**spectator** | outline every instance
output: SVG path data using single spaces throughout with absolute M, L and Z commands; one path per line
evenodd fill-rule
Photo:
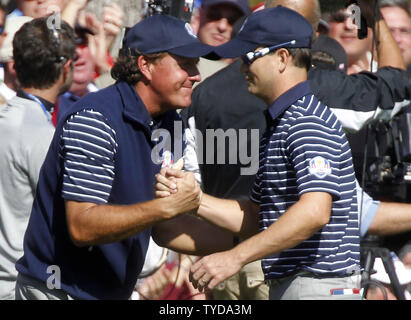
M 0 299 L 14 299 L 15 285 L 17 274 L 15 263 L 23 254 L 23 240 L 35 194 L 40 170 L 55 129 L 51 123 L 51 114 L 58 95 L 68 89 L 71 83 L 72 75 L 72 65 L 75 53 L 75 42 L 73 30 L 64 22 L 61 29 L 48 30 L 46 18 L 39 18 L 24 24 L 16 34 L 13 41 L 13 58 L 17 77 L 21 86 L 16 96 L 8 101 L 6 105 L 0 108 L 0 129 L 2 138 L 0 142 L 0 214 L 2 222 L 0 228 Z
M 25 23 L 32 20 L 32 17 L 18 16 L 16 17 L 8 18 L 4 33 L 2 33 L 6 36 L 2 45 L 0 49 L 0 61 L 3 65 L 4 81 L 0 86 L 0 93 L 3 98 L 5 102 L 15 96 L 19 86 L 16 73 L 14 69 L 13 53 L 13 49 L 12 42 L 15 34 L 21 27 Z
M 193 35 L 182 21 L 166 15 L 157 15 L 146 19 L 137 24 L 127 33 L 118 59 L 111 72 L 117 83 L 99 92 L 86 95 L 70 108 L 58 125 L 39 178 L 38 188 L 24 241 L 24 256 L 15 264 L 19 273 L 16 286 L 16 299 L 129 299 L 131 295 L 144 262 L 152 228 L 160 221 L 172 218 L 177 211 L 189 211 L 198 207 L 201 193 L 192 176 L 187 173 L 183 183 L 178 182 L 180 194 L 164 199 L 153 199 L 153 183 L 162 163 L 167 166 L 171 150 L 179 158 L 179 150 L 162 149 L 153 159 L 153 148 L 160 139 L 152 140 L 152 134 L 158 133 L 157 129 L 168 129 L 172 137 L 176 137 L 178 128 L 174 131 L 174 121 L 181 121 L 174 109 L 190 106 L 192 85 L 201 78 L 195 65 L 199 56 L 208 55 L 213 48 L 203 44 Z M 48 288 L 50 277 L 48 266 L 56 266 L 62 271 L 54 283 L 54 290 Z M 171 144 L 182 152 L 182 135 Z
M 409 1 L 405 0 L 380 0 L 380 7 L 381 13 L 389 28 L 400 49 L 406 65 L 409 71 L 411 67 L 411 22 L 410 5 Z
M 16 8 L 13 12 L 8 15 L 8 17 L 23 16 L 28 16 L 34 18 L 44 17 L 57 12 L 62 12 L 66 6 L 70 2 L 76 2 L 77 0 L 72 1 L 68 0 L 35 0 L 31 1 L 23 0 L 16 0 Z
M 349 9 L 343 9 L 331 14 L 331 15 L 325 19 L 329 25 L 329 29 L 328 36 L 339 42 L 346 52 L 348 57 L 348 66 L 347 73 L 350 74 L 357 73 L 363 71 L 376 71 L 376 64 L 375 60 L 371 70 L 372 32 L 372 28 L 368 27 L 368 36 L 364 39 L 358 39 L 358 27 L 354 20 L 351 17 Z
M 91 31 L 85 28 L 83 29 L 77 29 L 76 36 L 76 51 L 78 58 L 74 63 L 73 80 L 71 87 L 68 91 L 59 97 L 58 104 L 58 118 L 59 120 L 72 104 L 73 104 L 88 93 L 95 92 L 99 90 L 94 83 L 95 65 L 88 43 L 89 37 L 88 39 L 87 33 Z
M 216 46 L 225 43 L 231 39 L 234 29 L 235 23 L 243 17 L 249 15 L 250 9 L 247 0 L 203 0 L 199 9 L 195 11 L 192 17 L 191 24 L 199 39 L 202 42 L 209 45 Z M 199 59 L 198 67 L 203 80 L 224 67 L 231 62 L 231 59 L 222 59 L 215 61 L 205 59 Z
M 199 40 L 204 43 L 215 46 L 223 44 L 230 40 L 235 22 L 244 15 L 248 15 L 250 12 L 248 1 L 244 0 L 203 0 L 200 8 L 197 14 L 193 15 L 192 22 L 193 28 L 197 33 Z

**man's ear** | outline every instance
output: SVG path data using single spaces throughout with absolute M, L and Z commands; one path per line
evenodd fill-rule
M 8 72 L 11 76 L 16 76 L 16 72 L 14 67 L 15 63 L 14 60 L 11 60 L 7 62 L 7 66 Z
M 285 70 L 290 61 L 291 56 L 290 55 L 289 51 L 283 48 L 281 48 L 278 50 L 279 68 L 279 72 L 283 73 Z
M 152 79 L 151 70 L 152 70 L 151 66 L 152 64 L 144 55 L 140 55 L 137 61 L 139 69 L 141 73 L 147 80 L 151 81 Z

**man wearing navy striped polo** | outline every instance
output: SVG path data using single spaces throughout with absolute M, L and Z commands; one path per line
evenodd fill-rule
M 213 254 L 205 257 L 191 267 L 191 277 L 195 287 L 212 289 L 220 282 L 236 273 L 247 263 L 261 258 L 266 281 L 270 284 L 270 299 L 362 299 L 359 292 L 360 244 L 355 178 L 350 148 L 342 128 L 336 116 L 312 94 L 306 72 L 311 66 L 309 49 L 312 35 L 312 27 L 301 15 L 282 6 L 257 12 L 249 16 L 237 37 L 228 43 L 217 48 L 216 53 L 225 58 L 241 56 L 244 62 L 243 69 L 250 92 L 264 100 L 269 107 L 267 114 L 268 128 L 260 143 L 260 165 L 249 201 L 241 202 L 219 199 L 203 194 L 198 214 L 215 224 L 249 238 L 230 250 Z

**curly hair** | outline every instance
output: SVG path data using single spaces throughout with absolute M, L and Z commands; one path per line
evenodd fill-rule
M 53 85 L 61 75 L 64 64 L 67 60 L 74 58 L 76 49 L 75 36 L 73 29 L 64 21 L 61 22 L 61 28 L 49 27 L 48 22 L 49 17 L 38 18 L 24 24 L 16 34 L 13 41 L 13 57 L 18 80 L 23 88 L 47 89 Z
M 114 65 L 111 70 L 111 77 L 117 81 L 124 81 L 132 85 L 136 85 L 143 77 L 138 66 L 138 59 L 140 55 L 143 55 L 135 50 L 133 52 L 129 49 L 130 50 L 120 50 L 118 57 Z M 153 62 L 163 57 L 168 53 L 157 53 L 153 54 L 144 54 L 144 56 Z

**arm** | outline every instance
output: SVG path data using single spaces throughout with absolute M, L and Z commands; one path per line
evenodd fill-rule
M 79 246 L 96 245 L 120 241 L 127 238 L 160 221 L 169 219 L 174 217 L 182 212 L 190 211 L 198 207 L 199 203 L 200 190 L 196 184 L 192 174 L 187 173 L 185 179 L 177 182 L 179 188 L 179 192 L 168 197 L 128 206 L 120 206 L 105 204 L 97 204 L 88 202 L 66 201 L 66 215 L 69 232 L 74 243 Z
M 379 69 L 385 67 L 391 67 L 406 70 L 406 68 L 401 52 L 386 23 L 384 19 L 382 18 L 376 22 L 376 31 L 377 43 L 378 67 Z
M 404 232 L 411 231 L 411 204 L 403 203 L 399 203 L 381 202 L 378 208 L 377 212 L 368 229 L 368 234 L 381 235 L 381 236 L 398 234 Z
M 233 234 L 219 228 L 205 221 L 193 216 L 187 215 L 182 215 L 173 219 L 162 222 L 155 225 L 152 230 L 152 236 L 154 241 L 160 246 L 182 253 L 201 256 L 220 251 L 231 249 L 233 246 Z
M 120 6 L 117 3 L 113 2 L 103 8 L 102 17 L 103 24 L 106 41 L 106 51 L 110 51 L 113 46 L 114 42 L 116 38 L 121 32 L 122 26 L 123 26 L 124 12 Z
M 240 201 L 234 200 L 220 199 L 203 193 L 200 206 L 197 211 L 198 216 L 221 228 L 240 235 L 245 238 L 258 232 L 258 225 L 257 218 L 259 210 L 259 206 L 251 201 Z M 174 182 L 180 180 L 184 172 L 171 168 L 163 168 L 156 177 L 157 181 L 156 188 L 156 197 L 168 197 L 170 194 L 174 194 L 180 192 Z
M 219 199 L 206 194 L 204 194 L 199 208 L 197 214 L 202 218 L 217 226 L 232 232 L 238 234 L 243 238 L 247 238 L 257 233 L 258 231 L 258 220 L 259 206 L 250 200 L 244 201 L 240 201 L 223 199 Z
M 89 0 L 71 0 L 64 9 L 62 13 L 62 19 L 68 23 L 73 29 L 74 27 L 80 11 L 86 6 Z
M 332 199 L 330 194 L 321 192 L 306 193 L 302 195 L 299 201 L 294 204 L 291 208 L 266 230 L 246 240 L 231 250 L 218 253 L 205 257 L 193 265 L 191 269 L 194 286 L 198 286 L 197 282 L 201 279 L 205 280 L 208 285 L 208 289 L 213 289 L 217 284 L 236 273 L 242 268 L 245 264 L 282 251 L 286 249 L 294 247 L 310 237 L 323 226 L 328 223 L 330 216 Z M 230 260 L 230 265 L 225 262 Z M 200 284 L 200 290 L 204 286 Z

